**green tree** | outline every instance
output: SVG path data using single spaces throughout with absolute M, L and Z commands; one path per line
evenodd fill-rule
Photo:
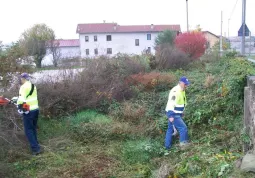
M 23 52 L 18 42 L 14 43 L 9 47 L 0 53 L 0 78 L 1 76 L 0 84 L 0 88 L 2 88 L 4 90 L 8 87 L 13 78 L 14 75 L 18 72 L 28 71 L 28 68 L 23 68 L 25 67 L 20 64 L 25 60 L 24 50 Z
M 168 44 L 172 46 L 174 45 L 174 41 L 176 36 L 176 32 L 170 30 L 166 30 L 162 32 L 158 34 L 158 35 L 155 40 L 155 46 L 164 45 L 164 44 Z
M 54 31 L 45 24 L 36 24 L 31 28 L 25 31 L 22 35 L 20 39 L 20 43 L 26 52 L 28 56 L 33 56 L 34 59 L 37 67 L 40 68 L 41 68 L 41 63 L 46 53 L 46 42 L 50 40 L 54 40 L 55 39 L 55 35 Z
M 222 48 L 223 50 L 227 50 L 230 49 L 230 44 L 225 37 L 224 39 L 223 37 L 222 42 Z M 213 50 L 219 51 L 220 49 L 220 41 L 216 42 L 218 43 L 215 43 L 214 47 L 213 45 Z

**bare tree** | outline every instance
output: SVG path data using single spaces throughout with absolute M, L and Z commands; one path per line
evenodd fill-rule
M 53 58 L 52 59 L 53 64 L 56 68 L 58 65 L 58 63 L 61 58 L 61 51 L 59 47 L 59 41 L 57 40 L 51 40 L 49 44 L 49 48 L 50 52 L 51 53 Z

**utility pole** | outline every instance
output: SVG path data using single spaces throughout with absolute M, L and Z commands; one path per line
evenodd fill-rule
M 189 32 L 189 28 L 188 15 L 188 0 L 186 0 L 186 8 L 187 22 L 187 32 Z
M 222 51 L 223 42 L 221 41 L 223 41 L 222 37 L 222 33 L 223 21 L 223 13 L 221 10 L 221 30 L 220 43 L 220 55 L 222 58 L 222 54 L 223 50 Z
M 229 37 L 229 31 L 230 19 L 228 19 L 228 39 Z
M 241 53 L 243 55 L 245 55 L 245 23 L 246 25 L 245 20 L 246 16 L 245 18 L 246 14 L 246 0 L 243 0 L 242 5 L 242 31 L 243 29 L 242 34 L 242 38 Z
M 251 54 L 251 32 L 249 32 L 249 36 L 250 38 L 249 41 L 250 39 L 249 50 L 249 57 Z

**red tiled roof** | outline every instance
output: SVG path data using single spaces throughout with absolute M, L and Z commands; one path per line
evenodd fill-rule
M 77 27 L 76 33 L 122 33 L 141 32 L 158 32 L 166 30 L 181 31 L 180 25 L 137 25 L 121 26 L 116 23 L 96 23 L 94 24 L 78 24 Z
M 59 42 L 59 47 L 73 47 L 80 46 L 80 44 L 79 39 L 71 39 L 69 40 L 56 40 L 54 41 Z
M 60 39 L 58 40 L 54 40 L 53 43 L 55 44 L 59 43 L 58 47 L 79 47 L 80 45 L 79 39 L 74 39 L 64 40 Z M 53 41 L 49 41 L 45 44 L 49 47 L 51 46 L 51 42 Z

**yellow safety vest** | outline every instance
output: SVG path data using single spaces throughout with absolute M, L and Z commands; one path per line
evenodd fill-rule
M 17 104 L 23 104 L 24 102 L 29 105 L 29 107 L 30 111 L 35 110 L 39 108 L 38 103 L 37 94 L 37 90 L 35 85 L 34 88 L 33 93 L 29 96 L 28 96 L 30 92 L 32 87 L 32 83 L 30 81 L 26 81 L 20 88 L 19 93 L 19 98 L 18 96 Z
M 165 112 L 172 111 L 174 113 L 178 114 L 182 114 L 184 110 L 186 105 L 187 105 L 187 101 L 185 91 L 182 90 L 179 84 L 173 88 L 171 90 L 169 94 L 168 99 L 167 105 L 165 110 L 167 111 Z

